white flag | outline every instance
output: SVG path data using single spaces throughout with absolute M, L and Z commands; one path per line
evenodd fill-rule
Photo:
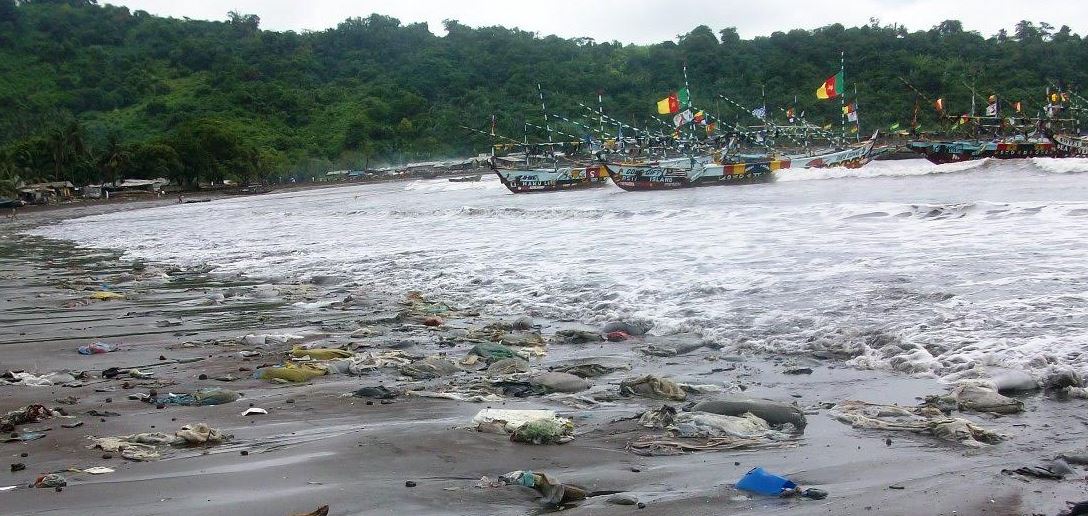
M 853 122 L 857 122 L 858 120 L 858 115 L 856 111 L 851 111 L 847 116 L 848 121 Z
M 752 115 L 756 118 L 760 119 L 764 119 L 766 116 L 766 106 L 762 106 L 757 108 L 752 111 Z
M 986 109 L 986 115 L 990 117 L 996 117 L 998 112 L 997 103 L 992 103 L 994 104 L 989 104 Z
M 677 113 L 673 118 L 674 125 L 679 128 L 684 122 L 683 117 L 683 113 Z

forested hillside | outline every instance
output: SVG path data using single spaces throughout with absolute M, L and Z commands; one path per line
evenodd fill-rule
M 537 83 L 543 87 L 551 111 L 572 118 L 583 114 L 577 100 L 595 106 L 597 91 L 603 91 L 605 112 L 630 123 L 653 118 L 655 101 L 682 85 L 682 66 L 686 61 L 694 104 L 731 121 L 744 115 L 714 100 L 720 92 L 754 107 L 764 90 L 771 113 L 794 103 L 814 122 L 838 120 L 839 104 L 816 100 L 813 90 L 839 68 L 840 50 L 845 50 L 847 92 L 859 91 L 863 131 L 909 120 L 917 97 L 898 77 L 907 79 L 926 95 L 944 98 L 949 111 L 967 110 L 972 82 L 981 94 L 1023 101 L 1026 110 L 1039 109 L 1047 84 L 1084 85 L 1088 80 L 1088 42 L 1068 29 L 1026 21 L 997 35 L 979 35 L 952 21 L 918 31 L 879 23 L 849 29 L 837 24 L 812 31 L 791 29 L 746 41 L 737 36 L 728 19 L 710 20 L 719 27 L 698 26 L 676 40 L 647 46 L 549 36 L 500 27 L 471 28 L 452 20 L 445 23 L 446 36 L 434 36 L 425 24 L 407 24 L 379 15 L 348 19 L 330 30 L 303 33 L 263 31 L 258 16 L 224 12 L 224 21 L 178 20 L 83 0 L 0 0 L 0 178 L 65 179 L 80 183 L 121 178 L 168 176 L 182 183 L 229 178 L 248 181 L 296 174 L 305 177 L 330 169 L 484 152 L 489 140 L 461 129 L 461 124 L 486 129 L 495 113 L 498 131 L 521 139 L 525 120 L 540 123 Z M 921 123 L 937 125 L 933 110 L 923 105 Z

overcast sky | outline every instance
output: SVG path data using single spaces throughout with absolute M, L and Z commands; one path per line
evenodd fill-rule
M 968 30 L 976 30 L 989 37 L 1002 28 L 1011 29 L 1018 20 L 1046 21 L 1058 28 L 1064 24 L 1083 36 L 1088 30 L 1088 2 L 1069 0 L 1046 2 L 1014 0 L 680 0 L 561 0 L 539 1 L 513 0 L 356 0 L 106 0 L 102 3 L 122 5 L 160 15 L 222 21 L 230 10 L 259 15 L 262 28 L 276 30 L 324 30 L 349 17 L 366 16 L 374 12 L 398 18 L 402 23 L 427 22 L 432 32 L 443 36 L 442 21 L 452 18 L 472 27 L 498 25 L 565 37 L 591 37 L 599 41 L 617 40 L 626 43 L 654 43 L 672 39 L 700 24 L 708 25 L 716 31 L 733 25 L 744 38 L 797 28 L 811 29 L 838 22 L 850 26 L 866 24 L 870 18 L 878 18 L 882 25 L 898 23 L 913 31 L 927 29 L 946 19 L 960 19 Z

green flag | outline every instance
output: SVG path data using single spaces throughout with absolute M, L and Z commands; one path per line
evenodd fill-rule
M 677 95 L 679 103 L 682 107 L 690 107 L 690 96 L 688 88 L 682 88 L 678 91 Z
M 889 127 L 890 132 L 891 131 L 895 131 L 899 130 L 900 126 L 900 123 L 897 122 L 893 124 Z

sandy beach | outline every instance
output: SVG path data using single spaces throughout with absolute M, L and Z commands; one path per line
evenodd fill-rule
M 3 514 L 304 514 L 328 504 L 330 514 L 535 514 L 558 509 L 541 505 L 539 492 L 528 487 L 480 485 L 514 470 L 530 470 L 600 494 L 561 508 L 573 514 L 1058 514 L 1070 502 L 1088 499 L 1083 465 L 1060 481 L 1001 471 L 1047 464 L 1060 454 L 1085 455 L 1086 401 L 1037 390 L 1012 394 L 1025 410 L 1007 415 L 955 409 L 949 414 L 1006 437 L 998 443 L 973 446 L 921 432 L 855 428 L 832 415 L 848 400 L 915 408 L 928 395 L 947 395 L 950 388 L 934 380 L 883 370 L 858 370 L 832 354 L 780 355 L 728 352 L 688 334 L 622 336 L 623 340 L 561 343 L 571 329 L 604 336 L 600 325 L 534 318 L 529 331 L 504 330 L 498 340 L 515 344 L 541 339 L 532 346 L 510 346 L 528 354 L 529 376 L 572 361 L 622 364 L 623 368 L 585 379 L 592 387 L 566 396 L 499 395 L 482 402 L 422 397 L 405 391 L 463 393 L 466 385 L 485 377 L 484 364 L 466 359 L 486 326 L 509 320 L 468 306 L 445 306 L 444 300 L 371 292 L 342 277 L 276 281 L 121 258 L 121 251 L 96 250 L 22 234 L 24 230 L 68 218 L 155 205 L 165 201 L 88 205 L 28 213 L 0 225 L 0 372 L 76 373 L 71 386 L 0 382 L 0 414 L 36 403 L 68 413 L 17 426 L 11 434 L 45 433 L 40 439 L 0 443 L 9 464 L 22 463 L 26 469 L 2 473 L 0 505 Z M 683 412 L 694 403 L 740 394 L 794 405 L 804 412 L 807 425 L 787 438 L 756 438 L 757 445 L 645 457 L 628 445 L 666 430 L 641 425 L 638 416 L 667 404 Z M 354 355 L 396 352 L 406 360 L 443 356 L 459 370 L 431 378 L 407 378 L 402 367 L 373 367 L 360 374 L 329 374 L 301 382 L 273 382 L 253 377 L 258 368 L 282 364 L 292 347 L 341 348 Z M 472 417 L 485 408 L 554 410 L 574 424 L 573 440 L 563 444 L 526 444 L 475 427 Z M 91 438 L 157 432 L 171 433 L 198 422 L 233 436 L 218 445 L 161 448 L 159 460 L 138 461 L 88 448 Z M 829 495 L 823 499 L 762 496 L 734 488 L 735 483 L 756 465 Z M 133 395 L 195 392 L 213 386 L 237 392 L 238 400 L 214 406 L 161 405 L 129 398 Z M 649 374 L 688 385 L 683 402 L 620 394 L 620 381 Z M 357 389 L 381 384 L 400 394 L 389 400 L 350 396 Z M 41 475 L 59 472 L 68 483 L 62 490 L 28 487 Z M 116 344 L 118 351 L 84 356 L 76 348 L 97 342 Z M 617 505 L 616 492 L 628 493 L 642 505 Z M 78 472 L 96 465 L 116 470 L 105 474 Z M 95 292 L 117 293 L 118 299 L 94 300 Z M 266 409 L 266 415 L 240 415 L 249 407 Z M 127 371 L 107 379 L 103 374 L 111 368 Z

